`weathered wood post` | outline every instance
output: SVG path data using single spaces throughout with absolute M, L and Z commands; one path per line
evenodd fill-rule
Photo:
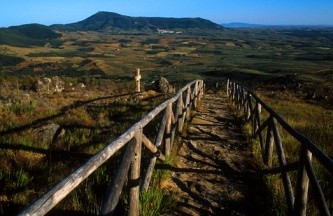
M 166 108 L 167 122 L 166 121 L 165 136 L 165 156 L 170 156 L 171 152 L 171 128 L 172 118 L 171 120 L 172 105 L 173 104 L 169 103 Z
M 302 144 L 300 152 L 300 166 L 298 171 L 298 175 L 296 187 L 296 194 L 294 208 L 294 214 L 292 215 L 299 216 L 305 216 L 306 214 L 307 206 L 308 194 L 309 182 L 309 178 L 306 171 L 305 164 L 305 160 L 309 159 L 311 161 L 312 157 L 312 153 Z
M 260 115 L 262 111 L 262 107 L 260 103 L 258 103 L 258 112 Z
M 234 83 L 232 83 L 232 99 L 235 105 L 237 103 L 235 102 L 236 100 L 236 84 Z
M 256 114 L 255 117 L 256 115 L 256 120 L 254 133 L 257 133 L 257 132 L 261 125 L 261 114 L 260 116 L 261 110 L 261 105 L 257 99 L 256 104 L 256 111 L 255 109 Z M 263 139 L 262 134 L 260 131 L 258 134 L 259 138 L 260 148 L 261 146 L 262 157 L 265 158 L 265 147 L 266 147 L 263 142 Z
M 248 91 L 247 93 L 247 100 L 246 98 L 247 102 L 247 112 L 246 121 L 249 121 L 251 116 L 252 110 L 252 97 L 250 93 Z
M 227 93 L 227 96 L 230 96 L 229 87 L 229 82 L 230 82 L 228 78 L 227 80 L 227 85 L 226 89 Z
M 198 90 L 199 86 L 198 88 L 198 83 L 196 80 L 193 92 L 193 103 L 195 110 L 197 108 L 198 100 Z
M 186 109 L 185 113 L 185 117 L 183 114 L 183 122 L 184 120 L 183 124 L 186 123 L 184 122 L 190 118 L 190 113 L 191 105 L 190 107 L 191 99 L 191 88 L 189 85 L 187 89 L 186 101 L 185 106 L 184 108 Z
M 202 98 L 204 93 L 204 85 L 202 81 L 199 81 L 199 85 L 200 83 L 199 88 L 199 95 L 198 98 L 199 96 L 199 100 L 200 102 Z
M 142 185 L 142 191 L 144 191 L 148 189 L 149 188 L 149 184 L 153 173 L 157 157 L 155 156 L 153 156 L 150 161 L 148 167 L 146 171 Z M 162 144 L 164 135 L 165 132 L 168 119 L 167 120 L 168 116 L 167 109 L 165 109 L 164 115 L 162 119 L 161 123 L 156 139 L 155 144 L 156 148 L 160 146 Z
M 137 68 L 135 75 L 135 92 L 138 93 L 140 92 L 140 88 L 141 88 L 140 84 L 141 76 L 140 72 L 140 68 Z
M 104 199 L 100 213 L 100 215 L 113 215 L 121 194 L 123 186 L 127 178 L 128 171 L 130 167 L 136 146 L 137 141 L 135 136 L 127 145 L 127 146 L 120 162 L 120 163 L 116 169 L 116 173 L 113 180 L 109 186 L 107 192 L 106 196 Z
M 272 157 L 273 151 L 274 139 L 273 135 L 272 126 L 273 117 L 271 116 L 269 117 L 270 119 L 267 127 L 266 140 L 265 155 L 264 162 L 268 167 L 272 167 Z
M 183 129 L 183 121 L 184 123 L 183 118 L 184 106 L 183 97 L 183 93 L 181 92 L 177 101 L 177 113 L 178 115 L 176 116 L 178 124 L 178 132 L 181 133 Z
M 274 143 L 275 143 L 278 156 L 279 166 L 285 193 L 286 197 L 287 207 L 288 205 L 289 214 L 292 214 L 293 210 L 294 202 L 294 196 L 291 181 L 288 173 L 287 172 L 286 168 L 285 168 L 287 163 L 285 155 L 283 149 L 282 145 L 282 141 L 278 128 L 276 124 L 276 120 L 274 118 L 271 124 L 274 138 Z
M 141 158 L 142 138 L 142 129 L 140 129 L 135 135 L 136 142 L 136 146 L 134 150 L 134 155 L 133 160 L 131 165 L 130 178 L 130 184 L 131 186 L 130 191 L 129 202 L 130 206 L 129 213 L 130 216 L 139 216 L 139 203 L 140 183 L 140 172 Z

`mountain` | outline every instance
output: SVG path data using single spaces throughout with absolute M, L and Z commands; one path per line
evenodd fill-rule
M 54 29 L 59 30 L 87 31 L 103 31 L 112 29 L 135 30 L 149 30 L 166 29 L 170 30 L 179 29 L 192 29 L 215 30 L 220 30 L 223 28 L 221 26 L 208 20 L 201 18 L 173 18 L 151 17 L 134 17 L 126 16 L 111 12 L 99 12 L 84 20 L 74 23 L 63 25 L 56 25 L 50 26 Z
M 234 22 L 230 23 L 227 23 L 221 24 L 221 26 L 229 28 L 256 28 L 265 27 L 269 27 L 268 25 L 258 24 L 240 23 L 242 22 Z
M 37 46 L 43 46 L 47 43 L 49 43 L 53 46 L 57 46 L 60 44 L 59 39 L 61 34 L 55 32 L 55 30 L 65 31 L 104 31 L 112 29 L 132 31 L 156 31 L 157 29 L 170 30 L 183 30 L 192 29 L 205 31 L 212 30 L 220 30 L 224 27 L 205 19 L 199 18 L 173 18 L 151 17 L 132 17 L 110 12 L 99 12 L 83 20 L 75 23 L 62 25 L 58 24 L 48 26 L 37 24 L 29 24 L 17 26 L 13 26 L 8 28 L 0 28 L 0 44 L 24 47 Z

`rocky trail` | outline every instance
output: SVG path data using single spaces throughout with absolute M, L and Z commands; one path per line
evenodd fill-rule
M 260 215 L 260 183 L 256 165 L 247 140 L 241 129 L 241 124 L 235 113 L 235 108 L 231 107 L 226 96 L 214 94 L 207 94 L 199 106 L 192 120 L 186 135 L 181 141 L 181 146 L 178 152 L 176 166 L 172 169 L 173 175 L 167 186 L 169 190 L 176 195 L 177 201 L 177 206 L 174 215 Z

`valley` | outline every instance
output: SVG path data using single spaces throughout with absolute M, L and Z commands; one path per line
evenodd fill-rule
M 187 20 L 134 18 L 101 12 L 78 23 L 51 26 L 29 25 L 0 29 L 0 147 L 0 184 L 3 189 L 0 194 L 0 214 L 16 214 L 12 210 L 14 206 L 20 209 L 38 196 L 95 153 L 104 147 L 106 142 L 120 134 L 132 124 L 170 95 L 164 95 L 152 88 L 152 82 L 162 77 L 167 78 L 172 85 L 178 88 L 195 79 L 203 79 L 206 84 L 206 90 L 212 92 L 224 92 L 226 80 L 231 79 L 244 84 L 254 90 L 303 133 L 310 136 L 332 158 L 333 121 L 332 117 L 333 99 L 333 27 L 238 28 L 232 29 L 222 27 L 202 19 Z M 86 184 L 86 188 L 80 188 L 60 205 L 67 211 L 81 211 L 87 205 L 86 214 L 96 214 L 100 200 L 94 192 L 103 186 L 110 176 L 105 170 L 115 165 L 115 161 L 111 161 L 98 171 Z M 37 82 L 55 77 L 61 79 L 64 84 L 63 92 L 38 92 Z M 57 139 L 44 143 L 36 133 L 41 127 L 50 124 L 56 124 L 63 130 Z M 133 95 L 134 73 L 138 67 L 141 71 L 143 97 Z M 93 203 L 79 196 L 84 189 L 92 197 Z M 182 34 L 159 34 L 158 29 L 177 32 Z M 302 111 L 299 116 L 292 112 L 293 108 Z M 44 182 L 41 186 L 38 182 Z

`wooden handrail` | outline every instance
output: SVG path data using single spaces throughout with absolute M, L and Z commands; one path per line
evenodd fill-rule
M 251 90 L 243 86 L 228 80 L 227 83 L 227 93 L 232 101 L 239 107 L 243 106 L 244 110 L 244 116 L 246 121 L 251 121 L 253 135 L 259 137 L 260 146 L 264 163 L 270 167 L 272 166 L 273 144 L 275 143 L 280 170 L 280 172 L 283 182 L 289 213 L 293 215 L 306 215 L 309 182 L 312 187 L 318 203 L 318 209 L 322 215 L 330 215 L 327 203 L 312 166 L 312 158 L 315 158 L 328 171 L 333 175 L 333 160 L 326 154 L 322 151 L 311 141 L 305 136 L 296 130 L 291 126 L 276 112 L 263 101 Z M 285 158 L 282 143 L 277 124 L 282 127 L 285 131 L 293 137 L 300 143 L 299 166 L 296 185 L 296 192 L 294 192 L 288 172 L 285 168 L 288 165 Z M 261 123 L 260 107 L 267 111 L 269 116 L 266 120 Z M 264 142 L 262 134 L 265 130 L 266 128 L 266 141 Z
M 181 132 L 183 128 L 186 116 L 189 116 L 190 109 L 197 105 L 198 99 L 202 97 L 204 85 L 202 80 L 194 80 L 178 91 L 176 95 L 161 104 L 149 113 L 143 118 L 115 140 L 109 144 L 85 163 L 57 184 L 31 205 L 23 210 L 19 215 L 44 215 L 48 212 L 62 200 L 81 183 L 112 156 L 122 148 L 127 145 L 129 158 L 132 162 L 132 169 L 129 180 L 133 181 L 140 182 L 140 178 L 144 184 L 142 188 L 147 189 L 155 166 L 156 158 L 165 159 L 164 155 L 159 153 L 158 147 L 163 143 L 167 143 L 167 148 L 172 147 L 173 138 L 176 131 Z M 152 142 L 143 134 L 143 128 L 157 116 L 161 111 L 166 111 L 155 142 L 155 147 L 151 146 Z M 144 179 L 141 178 L 142 176 L 139 172 L 140 168 L 141 154 L 141 147 L 142 143 L 151 151 L 153 156 Z M 138 191 L 140 191 L 138 183 L 130 189 L 130 215 L 139 215 L 138 204 L 139 200 Z M 111 206 L 106 202 L 100 214 L 112 214 L 112 210 L 115 206 Z M 118 188 L 113 185 L 124 182 L 113 182 L 109 188 L 115 188 L 110 191 L 109 195 L 120 193 Z M 132 156 L 134 150 L 129 146 L 133 145 L 133 140 L 140 145 L 140 148 L 135 148 L 136 153 Z M 118 165 L 128 169 L 128 160 L 125 160 Z M 173 114 L 172 105 L 177 101 L 176 110 L 176 115 Z M 120 175 L 119 179 L 124 180 L 123 176 L 120 169 L 115 175 Z M 112 200 L 116 197 L 109 197 L 108 200 Z M 186 102 L 183 97 L 186 93 Z M 168 142 L 163 142 L 166 138 Z M 117 205 L 116 202 L 111 205 Z M 193 97 L 190 96 L 192 92 Z M 168 133 L 167 137 L 164 136 Z M 168 155 L 170 150 L 168 149 Z

